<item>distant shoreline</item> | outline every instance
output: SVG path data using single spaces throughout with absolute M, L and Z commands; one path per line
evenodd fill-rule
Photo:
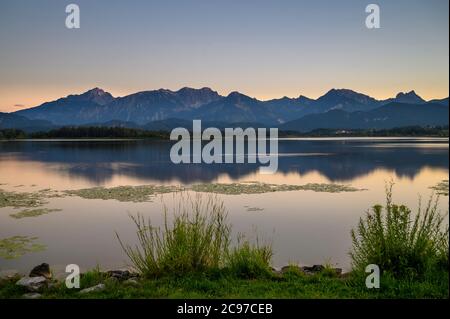
M 145 139 L 160 140 L 169 140 L 170 135 L 170 131 L 151 131 L 139 129 L 120 127 L 88 126 L 68 126 L 46 131 L 32 132 L 16 129 L 0 129 L 0 140 L 43 140 L 47 139 L 52 140 L 56 139 L 69 140 L 141 140 Z M 449 134 L 448 126 L 425 127 L 415 126 L 410 127 L 403 127 L 388 129 L 350 129 L 319 129 L 308 132 L 290 131 L 279 131 L 278 138 L 315 138 L 378 137 L 417 138 L 429 138 L 433 137 L 448 138 Z

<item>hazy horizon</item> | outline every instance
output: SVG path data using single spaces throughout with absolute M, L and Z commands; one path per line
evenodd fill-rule
M 449 96 L 449 57 L 448 0 L 376 1 L 381 10 L 381 28 L 368 30 L 365 26 L 365 7 L 372 1 L 346 0 L 340 2 L 325 0 L 312 2 L 287 0 L 283 1 L 168 1 L 72 1 L 81 7 L 81 29 L 70 30 L 65 27 L 65 6 L 71 2 L 52 0 L 33 2 L 19 0 L 0 2 L 0 112 L 10 112 L 32 107 L 72 94 L 79 94 L 96 86 L 118 97 L 137 92 L 163 88 L 176 91 L 183 87 L 209 87 L 223 95 L 236 91 L 261 100 L 303 96 L 316 99 L 332 88 L 347 88 L 381 100 L 393 97 L 400 92 L 414 91 L 425 100 L 445 98 Z

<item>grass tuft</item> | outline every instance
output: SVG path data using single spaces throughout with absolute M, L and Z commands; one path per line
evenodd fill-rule
M 228 250 L 231 227 L 226 220 L 227 215 L 223 203 L 218 201 L 215 196 L 210 196 L 205 199 L 202 195 L 198 195 L 193 198 L 182 193 L 180 202 L 174 210 L 173 221 L 169 221 L 167 209 L 164 205 L 164 227 L 154 227 L 150 220 L 145 221 L 142 215 L 130 216 L 136 226 L 139 245 L 132 247 L 123 243 L 117 234 L 120 243 L 136 270 L 145 276 L 157 276 L 176 273 L 182 274 L 207 270 L 221 267 L 225 261 Z
M 232 274 L 240 278 L 245 278 L 249 279 L 266 277 L 271 275 L 271 270 L 270 266 L 273 253 L 271 245 L 260 245 L 257 239 L 256 244 L 252 244 L 242 236 L 238 241 L 238 245 L 230 250 L 227 260 L 227 264 L 226 266 Z

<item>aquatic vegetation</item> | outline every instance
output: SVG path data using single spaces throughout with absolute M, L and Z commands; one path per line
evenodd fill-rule
M 35 217 L 47 214 L 54 212 L 62 211 L 63 210 L 59 209 L 39 208 L 35 209 L 26 209 L 19 212 L 18 213 L 10 214 L 10 217 L 17 219 L 20 219 L 30 217 Z
M 433 186 L 430 188 L 434 190 L 436 191 L 438 195 L 449 196 L 449 180 L 444 180 Z
M 7 191 L 0 189 L 0 208 L 5 207 L 12 207 L 16 208 L 27 207 L 27 208 L 34 207 L 38 207 L 47 204 L 46 198 L 48 197 L 46 193 L 34 192 L 33 193 L 27 192 L 13 192 Z
M 308 190 L 316 192 L 341 193 L 339 192 L 352 192 L 363 191 L 367 189 L 360 189 L 346 185 L 336 184 L 331 184 L 309 183 L 296 188 L 299 190 Z
M 144 186 L 120 186 L 111 188 L 97 187 L 85 189 L 64 191 L 65 194 L 78 196 L 87 199 L 101 199 L 105 200 L 114 199 L 123 202 L 142 202 L 151 201 L 153 196 L 160 194 L 176 192 L 182 190 L 182 188 L 175 186 L 142 185 Z
M 237 183 L 223 184 L 219 183 L 203 184 L 196 184 L 191 187 L 192 191 L 200 192 L 224 194 L 232 195 L 247 194 L 259 194 L 273 192 L 295 191 L 308 190 L 318 192 L 328 192 L 332 193 L 361 191 L 363 189 L 358 189 L 350 186 L 337 184 L 325 184 L 311 183 L 303 185 L 272 184 L 253 182 L 246 182 L 244 183 Z
M 211 193 L 232 195 L 247 194 L 259 194 L 272 192 L 295 191 L 299 191 L 306 190 L 318 192 L 328 192 L 332 193 L 361 191 L 364 189 L 358 189 L 350 186 L 337 184 L 316 184 L 312 183 L 303 185 L 271 184 L 256 182 L 247 182 L 226 184 L 218 183 L 195 184 L 191 186 L 149 185 L 133 186 L 119 186 L 110 188 L 98 187 L 75 190 L 67 190 L 62 192 L 63 194 L 56 192 L 53 193 L 49 190 L 40 190 L 48 197 L 60 197 L 65 195 L 78 196 L 87 199 L 100 199 L 107 200 L 114 199 L 123 202 L 142 202 L 151 201 L 155 195 L 183 191 L 189 191 L 205 193 Z
M 253 212 L 264 211 L 264 208 L 255 207 L 245 206 L 244 206 L 248 212 Z
M 40 195 L 46 198 L 61 198 L 67 196 L 67 194 L 60 192 L 56 190 L 53 190 L 49 188 L 45 189 L 42 189 L 37 191 Z
M 216 183 L 212 183 L 208 184 L 200 184 L 192 185 L 191 189 L 196 192 L 212 193 L 233 195 L 246 194 L 258 194 L 272 192 L 277 191 L 270 184 L 260 183 L 232 183 L 228 184 Z
M 37 252 L 45 250 L 46 246 L 41 244 L 34 243 L 35 240 L 39 238 L 36 237 L 18 236 L 14 236 L 12 237 L 0 239 L 0 257 L 7 259 L 13 259 L 18 258 L 30 252 Z

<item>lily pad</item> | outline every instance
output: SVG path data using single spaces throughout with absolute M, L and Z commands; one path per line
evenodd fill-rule
M 10 214 L 10 217 L 17 219 L 20 219 L 30 217 L 35 217 L 51 213 L 53 212 L 62 211 L 61 209 L 60 209 L 39 208 L 35 209 L 26 209 L 14 214 Z
M 31 192 L 11 192 L 0 189 L 0 208 L 5 207 L 12 207 L 16 208 L 27 207 L 38 207 L 47 204 L 46 198 L 46 194 L 37 192 L 29 193 Z
M 193 185 L 191 189 L 194 191 L 199 192 L 226 194 L 232 195 L 247 194 L 257 194 L 273 192 L 308 190 L 318 192 L 327 192 L 332 193 L 360 191 L 364 189 L 358 189 L 347 185 L 333 184 L 321 184 L 313 183 L 302 185 L 273 184 L 261 183 L 238 183 L 222 184 L 218 183 L 214 184 L 201 184 Z
M 435 190 L 437 194 L 445 196 L 449 196 L 449 180 L 444 180 L 433 186 L 432 185 L 431 189 Z
M 160 194 L 176 192 L 181 190 L 184 188 L 173 186 L 143 185 L 145 186 L 121 186 L 110 188 L 98 187 L 85 189 L 64 191 L 65 194 L 78 196 L 87 199 L 101 199 L 105 200 L 114 199 L 123 202 L 142 202 L 151 201 L 153 196 Z
M 36 237 L 18 236 L 14 236 L 8 238 L 0 239 L 0 257 L 7 259 L 15 259 L 20 257 L 30 252 L 37 252 L 45 250 L 47 246 L 40 244 L 34 243 L 35 240 L 39 238 Z

